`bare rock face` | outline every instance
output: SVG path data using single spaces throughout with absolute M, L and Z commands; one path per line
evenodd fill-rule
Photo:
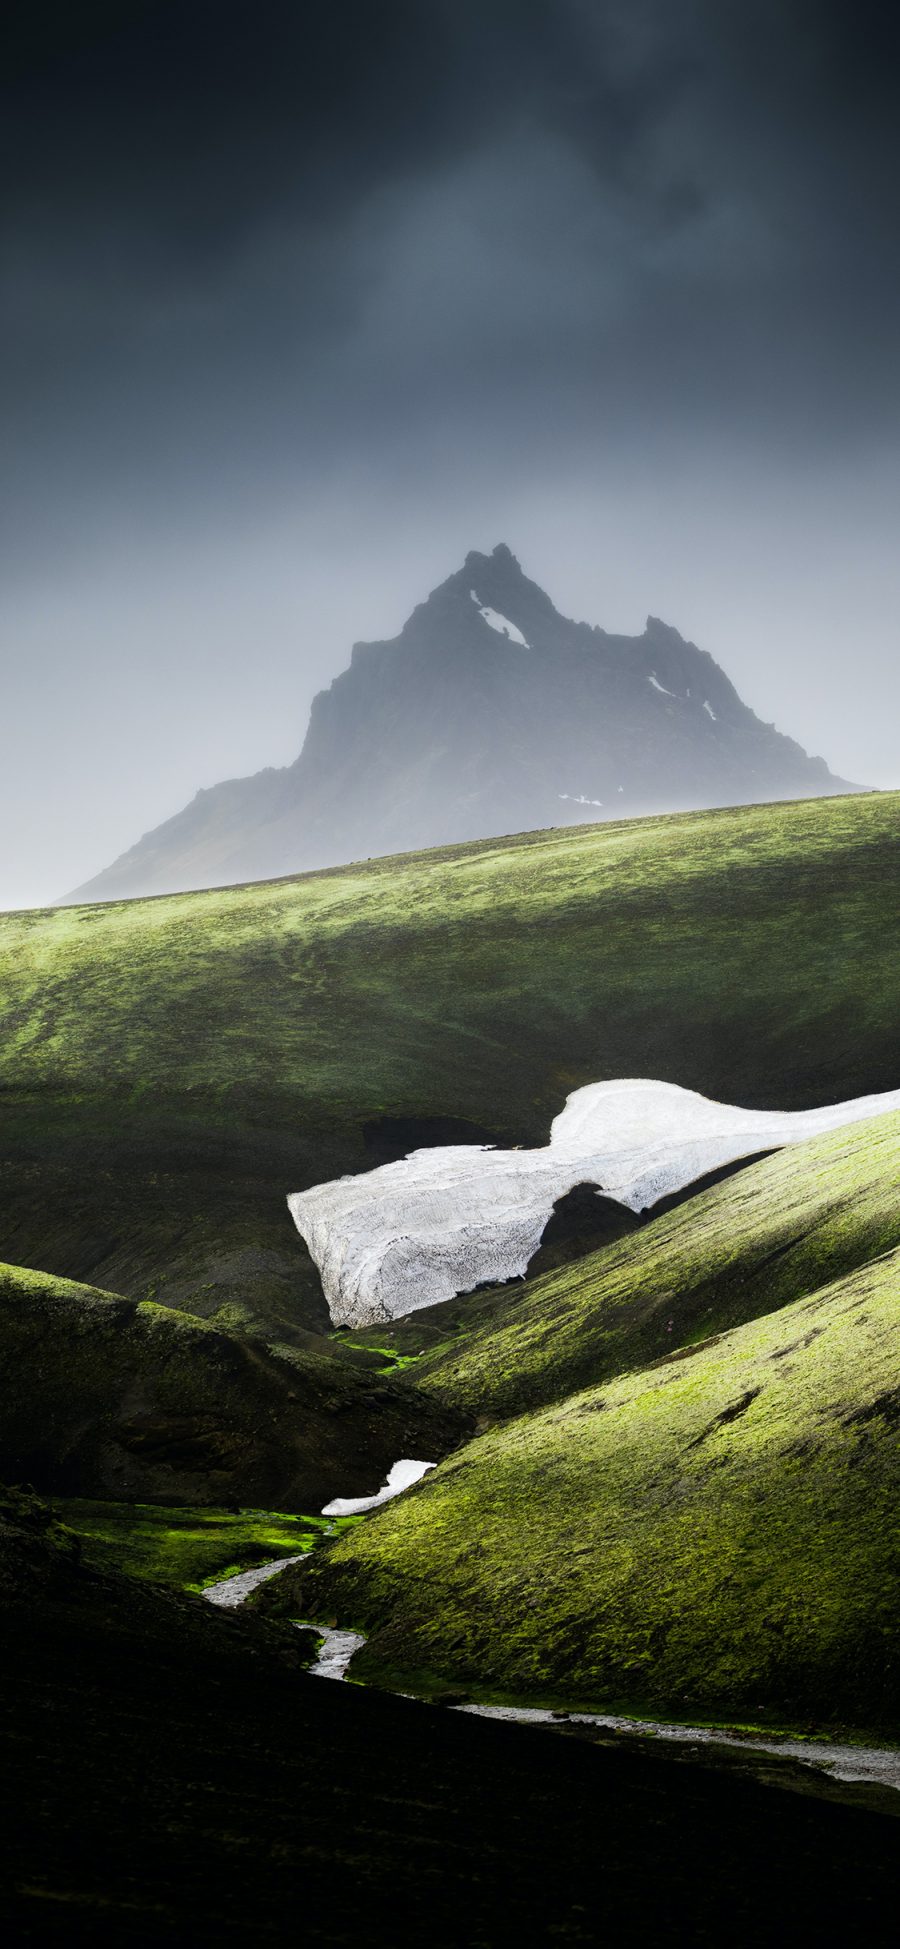
M 619 636 L 563 617 L 502 543 L 490 555 L 470 553 L 463 566 L 416 608 L 396 639 L 355 645 L 349 668 L 313 700 L 306 741 L 294 765 L 213 786 L 68 899 L 111 899 L 268 877 L 385 854 L 513 832 L 648 813 L 826 794 L 854 789 L 748 709 L 712 657 L 651 616 L 641 637 Z
M 502 1150 L 469 1145 L 430 1148 L 367 1173 L 319 1185 L 288 1198 L 291 1214 L 319 1269 L 334 1324 L 360 1328 L 394 1319 L 489 1283 L 524 1275 L 558 1199 L 587 1182 L 632 1212 L 644 1211 L 710 1173 L 738 1160 L 900 1108 L 900 1089 L 801 1112 L 760 1112 L 715 1102 L 695 1092 L 648 1078 L 592 1084 L 572 1093 L 552 1125 L 550 1145 L 536 1150 Z

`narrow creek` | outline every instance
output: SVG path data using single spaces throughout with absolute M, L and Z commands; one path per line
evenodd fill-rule
M 838 1781 L 891 1787 L 900 1792 L 900 1749 L 883 1749 L 789 1738 L 767 1739 L 751 1735 L 740 1735 L 715 1727 L 700 1727 L 611 1715 L 545 1710 L 534 1708 L 463 1704 L 452 1709 L 472 1715 L 516 1723 L 560 1727 L 566 1725 L 591 1725 L 625 1735 L 642 1735 L 676 1743 L 725 1746 L 740 1752 L 759 1752 L 798 1760 Z
M 568 1726 L 592 1726 L 624 1736 L 642 1736 L 680 1744 L 722 1746 L 741 1752 L 757 1752 L 795 1760 L 842 1783 L 888 1787 L 900 1792 L 900 1749 L 739 1734 L 724 1728 L 695 1726 L 606 1714 L 499 1705 L 462 1704 L 445 1708 L 474 1716 L 559 1731 Z M 366 1642 L 364 1634 L 299 1619 L 295 1628 L 314 1634 L 317 1654 L 308 1669 L 312 1675 L 343 1681 L 354 1656 Z M 233 1575 L 205 1588 L 202 1596 L 219 1607 L 233 1609 L 241 1605 L 256 1587 L 312 1553 L 315 1543 L 307 1551 L 273 1560 Z M 413 1487 L 435 1464 L 403 1459 L 394 1464 L 383 1487 L 369 1498 L 335 1499 L 321 1512 L 324 1516 L 363 1514 Z
M 401 1458 L 392 1466 L 382 1487 L 371 1496 L 358 1498 L 337 1498 L 326 1504 L 321 1513 L 325 1517 L 360 1516 L 394 1498 L 422 1479 L 437 1464 L 410 1458 Z M 295 1628 L 315 1634 L 317 1654 L 308 1669 L 312 1675 L 339 1680 L 344 1680 L 351 1659 L 367 1640 L 361 1634 L 299 1619 Z M 307 1550 L 267 1561 L 259 1566 L 239 1572 L 206 1586 L 201 1593 L 205 1599 L 220 1608 L 234 1609 L 243 1604 L 254 1589 L 312 1553 L 317 1543 L 312 1541 Z M 319 1534 L 322 1542 L 334 1531 L 330 1524 Z
M 309 1670 L 313 1675 L 343 1680 L 353 1654 L 366 1642 L 361 1634 L 298 1620 L 296 1628 L 313 1633 L 317 1640 L 317 1655 Z M 272 1560 L 254 1568 L 233 1575 L 206 1587 L 202 1593 L 205 1599 L 220 1608 L 237 1609 L 254 1589 L 313 1552 L 309 1550 Z

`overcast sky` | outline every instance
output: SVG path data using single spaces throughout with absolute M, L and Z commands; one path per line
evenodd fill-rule
M 900 361 L 900 16 L 869 0 L 488 0 L 95 0 L 31 0 L 10 10 L 17 25 L 0 97 L 3 179 L 2 699 L 0 905 L 47 901 L 93 873 L 208 783 L 297 756 L 312 694 L 345 665 L 354 638 L 386 636 L 467 551 L 505 539 L 564 612 L 629 632 L 657 613 L 714 654 L 756 710 L 856 781 L 900 784 Z

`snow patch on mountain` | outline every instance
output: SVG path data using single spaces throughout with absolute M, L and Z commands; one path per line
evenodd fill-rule
M 479 613 L 492 629 L 505 636 L 511 641 L 525 648 L 531 647 L 518 627 L 501 613 L 488 605 L 482 605 L 478 593 L 473 589 L 470 593 L 471 598 L 479 608 Z

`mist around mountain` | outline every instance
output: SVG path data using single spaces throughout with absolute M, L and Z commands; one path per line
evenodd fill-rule
M 413 612 L 395 639 L 354 645 L 349 667 L 313 700 L 306 739 L 296 762 L 201 790 L 190 804 L 65 898 L 67 902 L 115 899 L 253 880 L 476 838 L 653 813 L 832 794 L 856 789 L 746 706 L 713 657 L 652 616 L 640 637 L 618 635 L 563 617 L 503 543 L 487 555 L 475 552 Z

